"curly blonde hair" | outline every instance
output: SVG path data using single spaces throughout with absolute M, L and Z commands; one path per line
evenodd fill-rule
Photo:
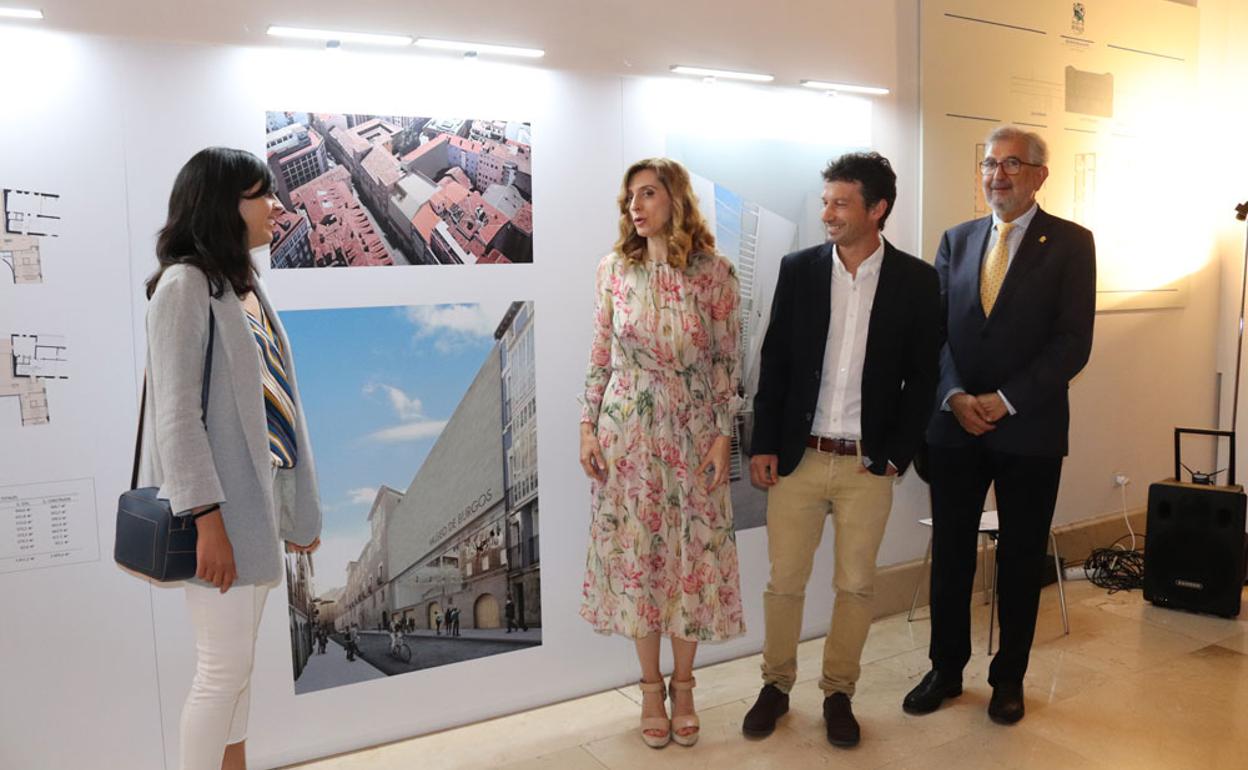
M 670 196 L 671 202 L 671 215 L 665 229 L 668 248 L 668 262 L 672 267 L 683 269 L 688 265 L 690 257 L 696 255 L 710 255 L 715 253 L 715 240 L 698 207 L 698 200 L 693 191 L 689 173 L 680 163 L 666 158 L 648 158 L 633 163 L 625 173 L 618 202 L 620 212 L 619 237 L 614 246 L 614 252 L 627 262 L 638 263 L 645 259 L 646 239 L 637 234 L 629 208 L 629 183 L 638 172 L 648 169 L 654 172 Z

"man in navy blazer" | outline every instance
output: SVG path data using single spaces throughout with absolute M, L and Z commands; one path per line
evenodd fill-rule
M 1000 525 L 997 553 L 1000 645 L 988 673 L 993 692 L 987 712 L 995 722 L 1010 724 L 1024 717 L 1023 682 L 1034 634 L 1045 556 L 1067 442 L 1069 419 L 1068 383 L 1086 364 L 1091 350 L 1095 304 L 1095 250 L 1091 231 L 1040 210 L 1034 197 L 1047 177 L 1047 146 L 1037 134 L 1006 125 L 990 133 L 981 167 L 983 189 L 993 215 L 958 225 L 944 233 L 935 261 L 941 285 L 946 342 L 941 351 L 937 406 L 927 432 L 933 520 L 931 576 L 931 670 L 904 699 L 902 708 L 915 715 L 936 710 L 944 699 L 961 693 L 961 673 L 970 656 L 970 602 L 975 568 L 978 523 L 989 485 L 994 485 Z
M 743 722 L 743 732 L 760 738 L 773 732 L 777 718 L 788 710 L 789 692 L 795 682 L 806 584 L 829 512 L 835 527 L 835 598 L 820 680 L 827 739 L 835 746 L 857 745 L 861 734 L 850 705 L 860 671 L 860 656 L 874 613 L 873 598 L 876 558 L 890 511 L 894 478 L 906 470 L 922 442 L 922 433 L 930 415 L 938 370 L 939 328 L 939 283 L 933 267 L 894 248 L 880 233 L 896 197 L 896 177 L 888 161 L 877 153 L 852 153 L 835 160 L 824 172 L 823 217 L 829 243 L 787 255 L 782 261 L 761 356 L 750 465 L 753 484 L 768 489 L 767 528 L 771 576 L 764 595 L 763 689 Z

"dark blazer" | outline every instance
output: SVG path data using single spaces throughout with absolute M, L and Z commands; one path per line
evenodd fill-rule
M 951 389 L 957 386 L 972 394 L 1001 391 L 1017 413 L 1003 418 L 981 440 L 991 450 L 1030 456 L 1064 456 L 1068 450 L 1069 401 L 1068 382 L 1085 366 L 1091 351 L 1095 305 L 1095 247 L 1091 231 L 1038 209 L 1010 266 L 990 316 L 985 319 L 979 295 L 980 271 L 992 225 L 992 216 L 960 224 L 944 233 L 935 262 L 940 281 L 945 340 L 941 353 L 937 405 L 926 436 L 932 446 L 960 447 L 974 440 L 940 404 Z
M 922 441 L 923 428 L 928 423 L 938 371 L 939 329 L 939 282 L 931 265 L 900 251 L 885 241 L 885 249 L 869 323 L 862 384 L 862 453 L 872 461 L 869 471 L 883 475 L 890 460 L 900 473 L 907 468 Z M 768 327 L 761 351 L 759 386 L 754 401 L 754 421 L 751 454 L 778 454 L 780 475 L 790 475 L 802 457 L 811 428 L 822 379 L 823 362 L 831 314 L 831 290 L 834 253 L 830 243 L 789 254 L 782 259 Z

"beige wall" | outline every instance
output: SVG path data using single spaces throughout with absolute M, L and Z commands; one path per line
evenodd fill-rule
M 1183 308 L 1097 313 L 1092 360 L 1072 385 L 1071 452 L 1064 465 L 1055 524 L 1069 524 L 1122 510 L 1123 500 L 1111 477 L 1118 471 L 1130 476 L 1126 504 L 1132 510 L 1146 506 L 1148 484 L 1172 475 L 1173 427 L 1214 427 L 1219 413 L 1218 372 L 1225 372 L 1221 411 L 1228 425 L 1244 233 L 1231 211 L 1236 202 L 1248 200 L 1248 152 L 1244 139 L 1248 121 L 1248 5 L 1239 0 L 1201 0 L 1200 72 L 1202 124 L 1210 129 L 1210 139 L 1192 137 L 1190 158 L 1211 158 L 1213 172 L 1179 167 L 1157 173 L 1156 206 L 1140 213 L 1140 227 L 1192 229 L 1192 252 L 1173 256 L 1193 266 Z M 883 152 L 899 155 L 899 167 L 917 171 L 918 133 L 917 56 L 905 40 L 917 41 L 918 2 L 897 0 L 898 91 L 880 106 L 874 128 Z M 922 557 L 929 532 L 914 522 L 928 514 L 926 487 L 909 478 L 899 487 L 880 561 L 883 566 Z M 907 226 L 897 228 L 901 247 L 913 246 L 930 261 L 937 244 L 914 244 L 918 212 L 904 203 L 906 190 L 917 196 L 918 184 L 906 185 L 902 179 L 898 214 L 908 217 Z M 1204 220 L 1178 223 L 1167 216 L 1168 200 L 1197 195 Z M 1201 468 L 1213 465 L 1193 438 L 1190 457 Z M 1240 440 L 1240 477 L 1248 476 L 1248 442 Z M 1244 384 L 1244 409 L 1248 414 L 1248 383 Z
M 1203 122 L 1210 133 L 1201 145 L 1193 148 L 1193 157 L 1210 159 L 1200 187 L 1210 214 L 1210 221 L 1205 225 L 1213 240 L 1211 251 L 1218 262 L 1221 280 L 1219 319 L 1217 325 L 1217 368 L 1224 373 L 1221 394 L 1222 428 L 1230 428 L 1238 324 L 1245 239 L 1245 224 L 1234 220 L 1233 206 L 1248 199 L 1248 148 L 1245 144 L 1245 132 L 1248 121 L 1248 5 L 1240 0 L 1204 0 L 1201 4 L 1201 97 Z M 1243 440 L 1244 422 L 1241 418 L 1241 436 L 1238 442 L 1238 481 L 1248 480 L 1248 444 Z M 1248 410 L 1248 387 L 1241 386 L 1241 410 Z

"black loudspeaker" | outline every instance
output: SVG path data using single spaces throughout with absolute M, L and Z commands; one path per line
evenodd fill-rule
M 1245 576 L 1245 521 L 1246 497 L 1240 485 L 1216 486 L 1168 480 L 1152 484 L 1149 489 L 1144 574 L 1144 598 L 1156 605 L 1232 617 L 1239 615 Z

